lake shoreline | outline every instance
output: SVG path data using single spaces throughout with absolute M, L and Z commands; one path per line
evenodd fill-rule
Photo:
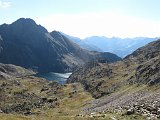
M 44 78 L 50 81 L 55 81 L 61 84 L 65 84 L 66 82 L 66 81 L 72 73 L 60 73 L 51 72 L 47 73 L 38 73 L 33 76 Z

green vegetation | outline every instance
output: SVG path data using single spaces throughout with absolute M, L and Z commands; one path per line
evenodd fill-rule
M 32 73 L 25 69 L 19 67 L 15 68 L 17 66 L 7 65 L 7 66 L 0 64 L 0 119 L 3 120 L 103 120 L 142 120 L 151 119 L 156 120 L 160 118 L 160 76 L 160 50 L 159 52 L 160 44 L 160 39 L 158 42 L 154 42 L 143 48 L 139 49 L 121 61 L 114 63 L 109 64 L 105 63 L 99 63 L 93 62 L 86 65 L 78 69 L 72 74 L 68 80 L 68 84 L 61 85 L 56 82 L 52 81 L 48 81 L 44 79 L 36 77 L 29 75 Z
M 56 106 L 52 107 L 47 103 L 43 104 L 40 108 L 36 108 L 36 107 L 31 108 L 31 115 L 26 115 L 22 114 L 23 112 L 18 113 L 14 111 L 13 112 L 8 114 L 2 113 L 0 113 L 0 116 L 1 120 L 55 120 L 97 120 L 95 119 L 100 120 L 102 119 L 107 120 L 117 119 L 132 120 L 137 117 L 137 120 L 143 119 L 143 117 L 138 115 L 126 116 L 127 115 L 118 114 L 113 112 L 99 113 L 94 115 L 90 114 L 81 116 L 81 112 L 82 108 L 86 106 L 92 100 L 94 100 L 90 93 L 86 92 L 83 87 L 80 83 L 67 84 L 63 86 L 59 86 L 59 89 L 55 88 L 53 88 L 57 90 L 55 94 L 50 87 L 47 85 L 51 83 L 50 82 L 45 80 L 30 76 L 22 79 L 19 78 L 15 79 L 22 85 L 20 86 L 19 86 L 8 84 L 12 81 L 1 80 L 1 86 L 5 82 L 9 85 L 5 86 L 8 88 L 5 92 L 5 94 L 8 94 L 12 97 L 7 97 L 7 99 L 5 99 L 5 102 L 1 102 L 1 107 L 3 106 L 2 104 L 6 105 L 11 104 L 15 104 L 20 101 L 23 102 L 23 99 L 18 98 L 12 99 L 16 96 L 13 96 L 17 94 L 33 93 L 37 96 L 41 98 L 46 98 L 48 99 L 56 97 L 58 98 L 58 103 Z M 27 98 L 27 102 L 29 100 L 30 103 L 35 102 L 34 100 L 35 99 Z M 46 88 L 47 87 L 46 91 L 42 92 L 41 93 L 42 88 Z M 29 96 L 32 97 L 34 96 Z

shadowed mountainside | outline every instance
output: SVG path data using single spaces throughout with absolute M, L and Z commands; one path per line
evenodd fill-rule
M 91 44 L 86 43 L 85 41 L 77 37 L 74 37 L 63 33 L 61 33 L 72 41 L 80 46 L 80 47 L 90 51 L 97 51 L 102 52 L 102 50 L 96 46 Z
M 90 52 L 81 48 L 76 44 L 71 41 L 59 32 L 55 31 L 49 33 L 45 28 L 40 25 L 38 25 L 31 19 L 30 19 L 21 18 L 11 24 L 4 24 L 0 26 L 0 62 L 8 64 L 13 64 L 21 66 L 26 68 L 30 68 L 38 70 L 40 72 L 48 72 L 52 71 L 57 72 L 64 72 L 71 71 L 76 67 L 90 61 L 96 60 L 97 58 L 101 58 L 105 55 L 101 55 L 101 53 L 97 52 Z M 112 55 L 115 59 L 112 61 L 116 61 L 121 59 L 117 56 Z M 108 57 L 110 60 L 110 54 L 106 53 L 105 58 L 107 62 Z

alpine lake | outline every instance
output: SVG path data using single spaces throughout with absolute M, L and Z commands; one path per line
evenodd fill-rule
M 38 73 L 34 76 L 39 77 L 41 77 L 46 79 L 50 81 L 56 81 L 61 84 L 64 84 L 65 83 L 67 79 L 72 73 L 59 73 L 52 72 L 48 73 Z

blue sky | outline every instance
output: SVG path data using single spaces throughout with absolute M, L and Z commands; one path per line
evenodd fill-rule
M 38 24 L 40 24 L 48 29 L 48 31 L 56 30 L 61 31 L 68 34 L 83 38 L 94 35 L 105 36 L 110 37 L 114 36 L 119 37 L 135 37 L 139 36 L 154 37 L 160 36 L 160 14 L 159 16 L 160 10 L 160 0 L 0 0 L 0 14 L 1 18 L 0 20 L 0 24 L 7 23 L 11 23 L 21 17 L 34 19 Z

